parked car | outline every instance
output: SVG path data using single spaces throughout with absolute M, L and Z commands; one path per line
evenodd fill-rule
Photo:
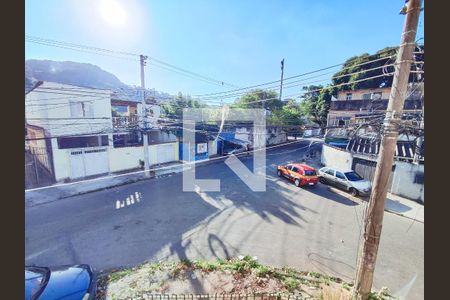
M 56 299 L 79 300 L 94 300 L 96 296 L 96 277 L 89 265 L 72 265 L 70 266 L 64 266 L 53 268 L 34 266 L 25 267 L 25 300 L 52 300 Z
M 309 185 L 310 186 L 315 186 L 318 182 L 318 178 L 316 170 L 312 167 L 305 164 L 295 163 L 291 163 L 293 164 L 281 165 L 277 167 L 277 173 L 279 177 L 283 176 L 294 182 L 297 187 Z
M 328 184 L 332 185 L 349 192 L 354 196 L 366 196 L 370 195 L 371 191 L 371 185 L 370 181 L 366 180 L 354 171 L 344 171 L 334 168 L 329 167 L 325 167 L 318 170 L 320 183 Z
M 235 147 L 237 148 L 231 147 L 226 147 L 228 148 L 224 148 L 223 153 L 225 155 L 229 155 L 242 153 L 246 151 L 247 151 L 247 149 L 243 147 Z

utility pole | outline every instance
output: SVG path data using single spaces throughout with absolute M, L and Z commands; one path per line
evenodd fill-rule
M 396 58 L 394 78 L 389 98 L 388 106 L 385 118 L 383 124 L 384 131 L 381 142 L 381 146 L 377 161 L 373 184 L 373 188 L 366 212 L 366 218 L 364 221 L 364 230 L 363 239 L 359 254 L 355 285 L 353 293 L 356 298 L 366 300 L 370 295 L 381 233 L 389 177 L 391 173 L 398 136 L 397 124 L 400 122 L 407 90 L 408 81 L 413 52 L 415 47 L 415 39 L 419 16 L 420 12 L 421 0 L 409 0 L 402 11 L 406 16 L 404 24 L 400 47 Z
M 146 61 L 149 57 L 142 55 L 140 55 L 141 78 L 142 108 L 141 116 L 142 120 L 141 126 L 142 130 L 141 131 L 143 140 L 144 154 L 144 165 L 145 175 L 147 178 L 150 174 L 149 173 L 149 153 L 148 146 L 147 123 L 146 112 L 145 89 L 145 85 L 144 66 L 146 65 Z
M 420 159 L 420 155 L 423 141 L 423 137 L 421 136 L 420 135 L 417 139 L 414 153 L 413 162 L 415 164 L 419 164 Z M 422 113 L 420 122 L 419 127 L 421 131 L 424 127 L 424 106 L 422 106 Z M 419 134 L 421 134 L 420 131 Z
M 282 89 L 283 85 L 284 69 L 284 57 L 281 62 L 281 75 L 280 90 L 280 94 L 279 98 L 281 102 L 282 99 Z

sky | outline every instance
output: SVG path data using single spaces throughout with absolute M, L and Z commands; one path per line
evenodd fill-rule
M 36 1 L 26 0 L 25 5 L 25 35 L 120 51 L 144 54 L 190 71 L 240 87 L 248 86 L 280 79 L 280 60 L 285 59 L 284 77 L 287 77 L 341 63 L 352 56 L 367 53 L 371 54 L 387 46 L 398 46 L 405 16 L 398 14 L 404 4 L 403 0 L 360 1 L 356 0 L 327 1 L 323 0 L 310 1 L 296 0 L 271 1 L 168 0 L 164 1 L 146 0 L 44 0 Z M 139 61 L 121 59 L 26 42 L 25 59 L 44 59 L 90 63 L 116 75 L 122 82 L 132 85 L 140 85 L 140 70 Z M 225 91 L 233 88 L 208 83 L 178 74 L 148 63 L 145 70 L 146 87 L 173 94 L 180 93 L 192 95 Z M 284 96 L 301 92 L 301 86 L 283 90 Z M 417 38 L 423 37 L 423 18 L 421 16 Z M 325 77 L 323 84 L 330 80 Z

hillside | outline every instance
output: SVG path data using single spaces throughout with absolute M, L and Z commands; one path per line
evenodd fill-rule
M 106 89 L 114 89 L 127 87 L 127 85 L 121 82 L 115 75 L 103 70 L 97 66 L 92 64 L 67 61 L 37 60 L 31 59 L 25 61 L 25 73 L 26 83 L 33 82 L 37 80 L 49 81 L 73 85 Z

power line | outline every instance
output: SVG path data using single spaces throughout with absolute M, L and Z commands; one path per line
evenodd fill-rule
M 93 54 L 103 55 L 135 61 L 140 61 L 136 58 L 140 55 L 138 54 L 129 52 L 119 51 L 96 47 L 88 46 L 80 44 L 71 43 L 27 35 L 26 36 L 26 41 L 33 43 L 50 46 L 63 48 L 71 50 L 85 52 Z M 148 56 L 155 63 L 151 63 L 155 66 L 163 68 L 162 66 L 168 67 L 164 69 L 186 76 L 186 75 L 190 75 L 190 78 L 197 79 L 203 79 L 203 81 L 221 86 L 237 87 L 237 86 L 211 77 L 205 76 L 183 68 L 174 65 L 161 60 L 154 57 Z M 135 57 L 135 59 L 131 59 L 123 56 L 128 56 Z
M 275 80 L 273 81 L 272 81 L 256 85 L 245 87 L 238 89 L 220 92 L 212 93 L 205 94 L 193 95 L 193 97 L 200 97 L 212 95 L 223 94 L 242 90 L 251 89 L 253 88 L 271 84 L 280 82 L 282 80 Z M 344 65 L 347 62 L 342 62 L 344 63 L 337 64 L 319 69 L 296 75 L 285 78 L 284 77 L 284 81 L 304 76 L 334 68 Z M 395 55 L 392 55 L 388 56 L 372 60 L 355 65 L 350 66 L 342 69 L 340 71 L 364 65 L 378 61 L 387 59 L 394 56 Z M 364 57 L 366 58 L 382 54 L 393 50 L 391 49 L 385 51 Z
M 247 90 L 250 89 L 280 82 L 282 80 L 277 80 L 255 85 L 246 87 L 239 89 L 213 93 L 194 95 L 192 97 L 204 97 L 209 99 L 212 98 L 226 97 L 227 95 L 223 96 L 221 94 L 225 94 L 243 90 Z M 396 56 L 396 55 L 391 55 L 353 65 L 343 68 L 337 72 L 341 72 L 345 70 L 351 69 L 379 61 L 388 59 L 392 58 Z M 339 64 L 334 65 L 317 70 L 311 71 L 306 73 L 300 74 L 286 78 L 285 77 L 284 81 L 299 77 L 315 73 L 343 65 L 348 62 L 346 62 Z M 393 49 L 387 49 L 387 50 L 371 55 L 366 56 L 362 59 L 366 59 L 373 56 L 376 56 L 393 51 Z M 311 77 L 310 78 L 320 77 L 328 74 L 337 73 L 334 71 L 328 72 Z M 277 88 L 280 86 L 278 85 L 266 88 L 265 90 L 272 88 Z M 303 80 L 297 80 L 299 81 L 294 81 L 287 83 L 290 84 L 295 83 Z M 216 97 L 207 97 L 209 96 L 213 96 L 215 95 L 221 95 Z M 345 74 L 342 77 L 351 75 L 349 74 Z M 416 52 L 422 54 L 424 52 Z M 415 62 L 418 63 L 424 63 L 422 62 Z M 364 70 L 360 71 L 363 72 Z

